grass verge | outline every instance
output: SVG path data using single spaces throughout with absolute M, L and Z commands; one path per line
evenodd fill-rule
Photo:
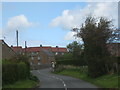
M 118 74 L 108 75 L 104 75 L 100 77 L 96 78 L 92 78 L 88 77 L 86 73 L 82 73 L 78 71 L 80 70 L 69 69 L 71 70 L 68 69 L 67 70 L 63 70 L 59 72 L 55 72 L 56 74 L 65 75 L 77 78 L 84 80 L 93 84 L 99 87 L 104 88 L 118 88 Z
M 3 88 L 34 88 L 38 83 L 38 82 L 31 80 L 28 79 L 28 80 L 17 81 L 16 83 L 3 86 Z

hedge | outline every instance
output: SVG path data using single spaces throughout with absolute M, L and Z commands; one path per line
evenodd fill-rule
M 59 60 L 57 61 L 56 61 L 58 65 L 71 65 L 78 66 L 82 66 L 86 64 L 84 63 L 79 60 Z
M 28 78 L 29 74 L 28 71 L 29 73 L 29 69 L 27 65 L 23 62 L 21 62 L 17 63 L 8 61 L 4 60 L 6 61 L 3 60 L 2 69 L 2 84 L 4 85 L 13 83 L 19 80 L 23 80 L 27 78 Z

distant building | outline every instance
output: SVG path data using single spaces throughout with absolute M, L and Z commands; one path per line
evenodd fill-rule
M 13 47 L 12 45 L 12 48 L 16 53 L 24 55 L 26 54 L 27 55 L 30 57 L 29 61 L 32 69 L 33 68 L 37 68 L 35 69 L 47 66 L 50 66 L 52 61 L 53 63 L 55 60 L 55 55 L 64 55 L 64 53 L 67 53 L 67 49 L 66 48 L 54 47 L 48 46 L 44 46 L 40 45 L 40 47 L 31 47 L 23 48 L 19 46 L 20 47 Z
M 16 47 L 18 46 L 13 47 L 12 45 L 11 48 L 12 48 L 15 53 L 16 51 L 16 54 L 22 54 L 23 52 L 23 48 L 20 46 Z
M 55 55 L 63 55 L 68 52 L 67 49 L 68 48 L 63 48 L 56 46 L 57 47 L 52 47 L 52 51 L 54 54 Z
M 10 47 L 2 40 L 0 40 L 0 59 L 11 59 L 12 57 L 16 55 L 17 54 L 13 51 L 14 50 L 10 48 L 12 47 Z
M 120 56 L 120 43 L 109 43 L 107 44 L 108 50 L 111 54 L 111 55 L 116 56 Z

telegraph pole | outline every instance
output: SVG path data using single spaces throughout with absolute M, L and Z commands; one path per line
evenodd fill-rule
M 26 54 L 27 42 L 25 40 L 25 56 Z
M 18 46 L 18 30 L 16 30 L 16 34 L 17 44 L 17 48 Z

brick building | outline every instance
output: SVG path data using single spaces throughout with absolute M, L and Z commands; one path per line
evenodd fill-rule
M 111 54 L 111 55 L 116 56 L 120 56 L 120 43 L 109 43 L 107 44 L 108 50 Z
M 14 50 L 10 48 L 12 47 L 10 47 L 2 40 L 0 40 L 0 60 L 3 59 L 10 59 L 14 56 L 17 54 L 13 51 Z
M 40 47 L 31 47 L 23 48 L 19 46 L 20 47 L 13 47 L 12 45 L 12 49 L 17 53 L 25 55 L 23 54 L 25 54 L 29 56 L 30 57 L 29 61 L 31 66 L 31 68 L 38 69 L 36 68 L 46 67 L 51 65 L 52 64 L 50 63 L 55 61 L 55 55 L 59 55 L 57 54 L 62 55 L 65 53 L 67 53 L 67 49 L 65 48 L 54 47 L 48 46 L 44 46 L 40 45 Z

